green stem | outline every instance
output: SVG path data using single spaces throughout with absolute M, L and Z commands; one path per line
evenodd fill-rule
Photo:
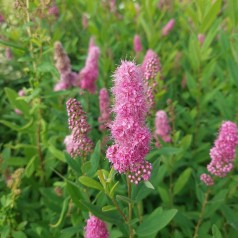
M 111 198 L 112 201 L 114 205 L 117 209 L 118 211 L 122 216 L 126 223 L 128 222 L 128 219 L 121 209 L 118 204 L 114 198 Z
M 128 193 L 128 198 L 131 199 L 131 183 L 129 177 L 128 179 L 128 174 L 126 177 L 127 181 Z M 132 217 L 132 203 L 129 203 L 128 206 L 128 223 L 131 221 Z M 128 237 L 133 238 L 134 236 L 133 227 L 129 224 L 129 228 L 130 236 Z
M 207 205 L 210 191 L 210 189 L 208 189 L 205 195 L 204 201 L 203 201 L 201 210 L 200 214 L 199 219 L 195 228 L 194 234 L 193 238 L 198 238 L 198 234 L 199 228 L 202 222 L 205 211 L 206 205 Z

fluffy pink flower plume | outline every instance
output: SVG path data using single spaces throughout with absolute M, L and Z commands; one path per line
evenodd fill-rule
M 110 100 L 108 92 L 106 89 L 107 88 L 104 88 L 100 90 L 99 97 L 100 116 L 98 119 L 99 123 L 100 123 L 100 127 L 99 127 L 102 131 L 106 129 L 109 124 L 110 120 L 111 120 L 110 117 Z
M 90 216 L 90 217 L 87 221 L 87 223 L 84 229 L 85 231 L 85 233 L 84 238 L 109 238 L 109 235 L 106 224 L 101 220 L 98 218 L 94 216 Z
M 198 36 L 197 37 L 200 44 L 201 46 L 203 44 L 205 39 L 205 35 L 203 34 L 198 34 Z
M 5 51 L 5 55 L 8 60 L 12 60 L 13 57 L 12 54 L 11 50 L 8 46 Z
M 114 169 L 121 173 L 129 173 L 130 180 L 136 184 L 141 180 L 148 180 L 151 172 L 151 165 L 145 159 L 146 154 L 149 152 L 149 147 L 151 136 L 149 129 L 146 126 L 145 120 L 148 110 L 143 79 L 140 68 L 136 66 L 133 62 L 123 61 L 117 69 L 114 76 L 114 86 L 112 89 L 115 101 L 113 108 L 116 117 L 110 126 L 112 136 L 114 139 L 115 144 L 108 148 L 106 155 L 109 160 L 113 165 Z
M 75 85 L 77 77 L 77 74 L 73 72 L 72 73 L 71 67 L 70 60 L 63 47 L 61 43 L 59 42 L 55 42 L 54 47 L 54 53 L 55 65 L 58 70 L 58 71 L 60 74 L 60 81 L 55 85 L 54 90 L 54 91 L 58 91 L 67 89 Z
M 150 108 L 152 108 L 154 104 L 154 94 L 156 93 L 155 90 L 157 85 L 156 78 L 157 74 L 161 72 L 161 66 L 160 61 L 158 56 L 153 50 L 149 49 L 146 54 L 145 56 L 142 64 L 141 67 L 143 74 L 144 78 L 144 82 L 146 86 L 147 90 L 147 99 L 149 107 Z
M 200 179 L 202 182 L 208 186 L 213 186 L 214 185 L 214 181 L 212 177 L 210 175 L 203 173 L 202 175 L 201 173 Z
M 0 13 L 0 23 L 3 23 L 5 20 L 4 16 Z
M 48 14 L 56 17 L 59 17 L 59 10 L 56 4 L 53 5 L 48 8 Z
M 142 46 L 140 37 L 137 33 L 134 37 L 133 43 L 134 45 L 134 50 L 137 54 L 138 53 L 142 51 Z
M 90 40 L 90 44 L 86 61 L 85 66 L 79 73 L 78 78 L 79 82 L 77 82 L 80 86 L 81 88 L 86 90 L 90 92 L 91 93 L 95 93 L 96 89 L 95 81 L 97 80 L 99 73 L 99 67 L 98 65 L 100 50 L 97 46 L 94 45 L 94 41 Z
M 87 118 L 86 114 L 83 110 L 81 104 L 74 99 L 70 98 L 66 103 L 68 115 L 68 121 L 69 127 L 72 131 L 71 135 L 66 137 L 64 142 L 66 145 L 67 153 L 68 151 L 71 156 L 71 157 L 80 156 L 84 156 L 91 151 L 93 146 L 93 142 L 89 139 L 87 135 L 90 130 L 90 127 L 87 122 Z
M 170 33 L 174 26 L 175 22 L 175 21 L 176 20 L 172 19 L 163 27 L 162 31 L 162 35 L 165 36 L 166 36 Z
M 238 144 L 238 130 L 236 124 L 230 121 L 225 121 L 221 125 L 217 139 L 215 141 L 214 146 L 210 151 L 211 162 L 207 165 L 207 168 L 210 173 L 211 174 L 218 177 L 224 177 L 232 170 L 236 153 L 236 147 Z M 207 179 L 203 174 L 203 176 L 202 181 L 206 184 L 208 184 Z
M 82 25 L 85 30 L 88 26 L 88 18 L 86 13 L 83 13 L 82 18 Z
M 171 142 L 170 131 L 171 133 L 171 127 L 170 127 L 166 111 L 160 110 L 158 112 L 157 110 L 155 121 L 155 135 L 161 136 L 160 137 L 163 141 L 167 143 Z M 158 146 L 160 146 L 158 141 Z

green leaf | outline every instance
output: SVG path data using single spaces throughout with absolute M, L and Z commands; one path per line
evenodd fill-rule
M 141 224 L 138 228 L 137 231 L 137 235 L 138 233 L 139 237 L 148 237 L 154 235 L 163 228 L 167 225 L 169 224 L 169 223 L 173 218 L 176 215 L 177 211 L 176 209 L 172 209 L 164 211 L 163 210 L 161 207 L 159 207 L 150 214 L 144 218 L 143 222 Z
M 12 157 L 6 160 L 6 164 L 9 166 L 20 166 L 20 167 L 25 165 L 29 162 L 28 161 L 26 158 L 20 157 Z
M 71 169 L 76 172 L 77 175 L 80 175 L 81 173 L 81 165 L 80 165 L 78 160 L 75 159 L 70 157 L 70 155 L 66 152 L 64 152 L 64 156 L 65 160 Z
M 100 159 L 101 149 L 101 144 L 100 140 L 99 140 L 96 145 L 92 154 L 90 158 L 91 165 L 91 169 L 86 173 L 90 176 L 92 176 L 98 169 Z
M 216 0 L 211 6 L 211 7 L 206 15 L 204 19 L 201 27 L 201 31 L 199 32 L 204 32 L 208 29 L 209 29 L 212 24 L 217 17 L 218 14 L 221 8 L 221 0 Z
M 158 189 L 160 196 L 162 200 L 165 204 L 169 204 L 170 200 L 170 197 L 169 192 L 167 186 L 163 185 L 162 187 L 162 185 L 158 187 Z
M 192 169 L 190 168 L 185 169 L 182 173 L 181 173 L 179 177 L 176 181 L 174 187 L 174 195 L 178 194 L 184 187 L 189 180 L 191 175 Z
M 147 188 L 154 189 L 154 186 L 148 181 L 144 181 L 144 183 Z
M 27 238 L 27 237 L 24 232 L 20 231 L 16 231 L 12 232 L 12 234 L 13 238 Z
M 10 88 L 6 88 L 8 87 L 4 88 L 6 95 L 9 101 L 13 108 L 16 108 L 23 112 L 23 113 L 25 116 L 29 116 L 29 110 L 30 108 L 28 104 L 23 100 L 22 99 L 18 100 L 16 99 L 20 97 L 19 96 L 15 91 Z
M 92 188 L 102 191 L 104 191 L 104 190 L 101 184 L 95 180 L 89 177 L 85 176 L 81 176 L 79 179 L 80 183 L 81 183 L 86 186 Z
M 112 187 L 109 193 L 110 198 L 111 197 L 114 197 L 114 193 L 116 189 L 119 184 L 119 181 L 117 181 Z
M 34 155 L 28 163 L 24 172 L 26 176 L 27 177 L 29 178 L 34 172 L 36 168 L 35 167 L 35 163 L 37 158 L 36 154 L 35 157 Z
M 158 154 L 165 155 L 172 155 L 180 153 L 182 150 L 181 148 L 169 147 L 163 147 L 159 149 L 158 150 Z
M 107 205 L 107 206 L 102 207 L 102 211 L 104 212 L 113 211 L 111 210 L 116 210 L 116 207 L 111 205 Z
M 23 51 L 27 51 L 27 49 L 22 47 L 18 45 L 7 41 L 7 42 L 0 39 L 0 44 L 7 46 L 9 46 L 17 49 Z
M 34 121 L 33 118 L 32 118 L 27 124 L 23 126 L 19 126 L 15 124 L 5 120 L 0 120 L 0 124 L 1 123 L 10 128 L 19 132 L 28 131 L 26 130 L 32 126 Z
M 226 205 L 223 205 L 221 208 L 222 211 L 226 219 L 228 224 L 229 224 L 236 230 L 238 230 L 238 221 L 237 212 L 233 209 L 232 209 Z
M 50 226 L 55 228 L 56 227 L 57 227 L 61 224 L 67 213 L 69 202 L 70 197 L 69 197 L 65 199 L 63 203 L 61 212 L 60 216 L 58 220 L 55 224 L 50 224 Z
M 88 161 L 84 163 L 81 168 L 83 173 L 85 173 L 83 174 L 87 173 L 87 171 L 89 171 L 91 169 L 92 165 L 91 161 Z
M 116 195 L 116 199 L 119 200 L 124 201 L 122 202 L 129 203 L 127 204 L 133 203 L 133 199 L 132 201 L 130 198 L 120 195 Z
M 55 158 L 56 158 L 62 162 L 65 162 L 65 158 L 64 153 L 56 148 L 53 144 L 49 144 L 48 147 L 49 150 L 51 154 L 55 156 Z
M 106 212 L 106 213 L 101 211 L 101 207 L 96 206 L 88 202 L 81 200 L 80 201 L 81 205 L 85 207 L 86 209 L 92 213 L 97 217 L 104 221 L 119 225 L 122 224 L 123 221 L 120 215 L 117 211 L 110 211 Z
M 213 224 L 212 229 L 213 238 L 222 238 L 222 235 L 218 228 L 215 224 Z

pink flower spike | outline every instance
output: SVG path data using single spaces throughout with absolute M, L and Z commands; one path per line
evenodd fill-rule
M 140 37 L 137 33 L 134 37 L 134 41 L 133 39 L 134 45 L 134 50 L 137 54 L 138 53 L 142 51 L 142 46 Z
M 87 221 L 87 223 L 84 229 L 85 231 L 85 233 L 84 238 L 109 238 L 109 234 L 105 223 L 101 220 L 98 218 L 94 216 L 90 216 L 90 217 Z
M 100 116 L 98 119 L 98 120 L 100 124 L 100 130 L 102 131 L 106 129 L 109 124 L 110 120 L 110 100 L 109 95 L 106 89 L 107 88 L 104 88 L 100 90 L 99 97 Z
M 72 137 L 66 137 L 65 143 L 67 148 L 68 148 L 67 151 L 71 151 L 70 153 L 71 157 L 80 156 L 84 156 L 90 152 L 91 152 L 93 146 L 93 142 L 89 139 L 87 135 L 90 129 L 90 127 L 87 122 L 87 118 L 86 114 L 82 109 L 82 107 L 80 103 L 75 100 L 77 99 L 72 99 L 70 98 L 66 103 L 68 115 L 69 119 L 68 120 L 69 127 L 72 131 Z
M 208 171 L 212 174 L 219 177 L 224 177 L 232 170 L 236 153 L 236 147 L 238 144 L 238 130 L 236 124 L 230 121 L 227 121 L 223 122 L 220 128 L 218 136 L 214 144 L 214 146 L 210 151 L 211 162 L 207 166 Z
M 214 185 L 214 181 L 210 175 L 203 173 L 202 175 L 201 173 L 200 179 L 205 185 L 209 186 L 213 186 Z
M 155 121 L 155 127 L 156 129 L 155 134 L 160 136 L 164 142 L 171 142 L 170 132 L 171 130 L 166 112 L 162 110 L 158 111 L 157 110 Z
M 172 19 L 163 27 L 162 31 L 162 35 L 165 36 L 166 36 L 170 33 L 174 26 L 175 22 L 175 21 L 176 20 Z
M 115 144 L 108 148 L 106 155 L 109 160 L 113 165 L 114 169 L 121 173 L 140 171 L 140 168 L 146 163 L 144 159 L 149 150 L 149 145 L 151 137 L 150 132 L 146 126 L 145 119 L 148 110 L 143 79 L 140 69 L 132 62 L 126 61 L 122 61 L 121 65 L 117 69 L 114 76 L 114 86 L 112 90 L 115 99 L 115 103 L 112 110 L 115 112 L 115 118 L 110 127 L 112 136 L 114 139 Z M 137 182 L 132 176 L 130 181 Z M 144 176 L 143 179 L 149 178 L 148 176 Z
M 200 44 L 201 46 L 203 44 L 205 39 L 205 35 L 203 34 L 198 34 L 198 36 L 197 37 Z
M 88 52 L 88 56 L 86 60 L 85 67 L 80 71 L 78 75 L 78 79 L 77 83 L 81 88 L 86 90 L 90 92 L 91 93 L 95 93 L 96 89 L 95 81 L 97 80 L 99 73 L 99 67 L 98 65 L 100 50 L 97 46 L 94 46 L 94 42 L 92 39 L 91 41 Z

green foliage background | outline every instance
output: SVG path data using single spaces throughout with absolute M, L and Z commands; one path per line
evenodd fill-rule
M 23 238 L 28 237 L 55 237 L 60 238 L 83 237 L 85 222 L 90 212 L 107 223 L 111 237 L 129 237 L 129 230 L 133 229 L 136 237 L 172 237 L 176 238 L 195 237 L 195 227 L 200 222 L 197 237 L 223 237 L 236 238 L 238 233 L 237 181 L 237 160 L 234 169 L 226 178 L 216 180 L 214 186 L 209 189 L 202 184 L 199 179 L 200 174 L 206 171 L 206 165 L 210 162 L 209 153 L 221 122 L 225 120 L 238 121 L 238 5 L 236 0 L 182 0 L 166 1 L 165 7 L 158 7 L 159 0 L 141 1 L 117 0 L 115 12 L 110 11 L 109 1 L 60 0 L 55 2 L 59 9 L 59 17 L 55 17 L 47 13 L 48 1 L 20 1 L 21 8 L 13 8 L 14 1 L 0 0 L 0 13 L 5 16 L 5 22 L 0 23 L 0 111 L 1 116 L 0 137 L 1 154 L 0 159 L 0 231 L 1 237 Z M 138 64 L 142 63 L 144 55 L 150 47 L 160 56 L 164 80 L 158 79 L 158 92 L 156 96 L 156 110 L 166 110 L 171 118 L 173 142 L 156 149 L 153 141 L 147 159 L 154 165 L 150 182 L 132 186 L 131 198 L 127 194 L 126 177 L 115 173 L 105 157 L 106 146 L 102 141 L 110 132 L 101 133 L 98 128 L 99 105 L 98 100 L 98 90 L 104 87 L 111 90 L 113 72 L 123 59 L 133 60 Z M 53 91 L 54 84 L 60 79 L 53 60 L 53 45 L 55 41 L 61 41 L 70 58 L 73 70 L 78 71 L 83 68 L 87 54 L 89 40 L 92 35 L 95 39 L 96 45 L 100 46 L 100 71 L 97 83 L 97 94 L 91 95 L 77 88 L 57 92 Z M 69 134 L 65 102 L 70 98 L 78 98 L 87 114 L 91 129 L 90 136 L 95 144 L 94 150 L 85 164 L 80 158 L 73 159 L 67 154 L 63 143 L 65 136 Z M 24 169 L 15 188 L 9 189 L 7 182 L 10 176 L 19 168 Z M 136 57 L 133 47 L 133 36 L 139 33 L 143 46 L 143 51 Z M 126 224 L 116 208 L 115 203 L 128 215 L 128 205 L 133 207 L 133 218 Z M 171 18 L 175 18 L 175 25 L 169 36 L 162 36 L 161 31 L 163 27 Z M 148 125 L 153 133 L 155 114 L 155 110 L 148 119 Z M 10 47 L 13 55 L 12 60 L 7 60 L 4 54 L 6 47 Z M 82 15 L 87 15 L 88 23 L 86 30 L 82 25 Z M 205 34 L 205 42 L 201 45 L 197 38 L 198 34 Z M 19 97 L 16 92 L 23 88 L 27 96 Z M 22 111 L 21 116 L 14 113 L 16 108 Z

